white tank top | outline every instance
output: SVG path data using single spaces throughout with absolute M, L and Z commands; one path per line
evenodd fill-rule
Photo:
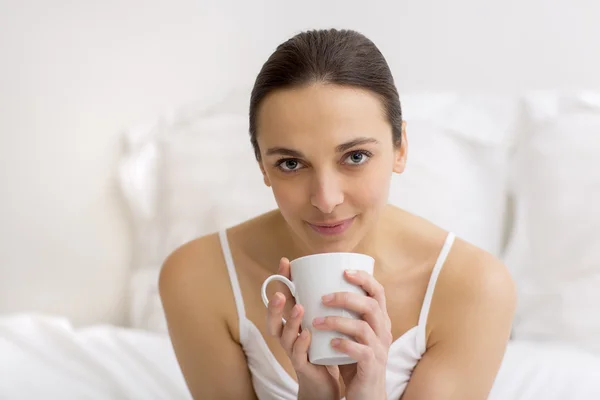
M 247 359 L 247 363 L 250 371 L 255 392 L 259 400 L 296 400 L 298 393 L 298 384 L 284 369 L 272 353 L 259 330 L 253 322 L 246 317 L 244 304 L 226 233 L 226 231 L 219 232 L 222 249 L 228 270 L 239 318 L 240 342 Z M 413 370 L 426 350 L 426 323 L 433 294 L 439 274 L 454 241 L 454 233 L 449 233 L 433 269 L 427 288 L 423 304 L 420 313 L 418 325 L 410 329 L 393 342 L 389 350 L 386 377 L 386 388 L 388 398 L 400 398 L 404 392 Z

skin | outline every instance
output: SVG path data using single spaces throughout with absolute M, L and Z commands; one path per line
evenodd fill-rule
M 299 385 L 299 398 L 322 399 L 385 399 L 385 371 L 390 344 L 416 325 L 431 271 L 448 233 L 433 224 L 386 203 L 392 173 L 403 173 L 407 158 L 408 146 L 405 122 L 402 128 L 402 146 L 394 146 L 391 129 L 379 98 L 365 90 L 315 82 L 304 87 L 276 91 L 265 97 L 258 114 L 258 142 L 262 156 L 259 166 L 266 185 L 271 187 L 279 208 L 234 227 L 227 232 L 245 304 L 246 317 L 258 327 L 277 361 Z M 402 399 L 486 399 L 502 361 L 509 335 L 516 302 L 514 283 L 504 265 L 488 253 L 457 238 L 439 276 L 426 325 L 427 350 L 415 368 Z M 193 398 L 256 399 L 243 350 L 239 343 L 239 322 L 219 238 L 214 234 L 194 240 L 174 251 L 165 261 L 158 284 L 174 349 Z M 289 274 L 289 259 L 317 252 L 350 251 L 368 254 L 375 258 L 375 275 L 345 274 L 348 281 L 363 287 L 369 296 L 335 293 L 327 306 L 343 307 L 360 313 L 361 320 L 330 318 L 312 323 L 316 329 L 343 331 L 358 340 L 331 344 L 357 360 L 357 364 L 328 368 L 307 363 L 310 334 L 299 326 L 304 309 L 296 304 L 283 285 L 270 284 L 268 311 L 260 299 L 260 285 L 271 273 Z M 351 226 L 339 235 L 323 235 L 309 224 L 324 224 L 352 218 Z M 283 315 L 288 321 L 284 328 L 280 322 Z

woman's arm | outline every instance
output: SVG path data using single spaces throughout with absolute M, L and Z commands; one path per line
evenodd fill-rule
M 510 334 L 516 299 L 514 284 L 505 267 L 491 256 L 480 256 L 474 261 L 472 257 L 463 257 L 459 256 L 450 265 L 446 265 L 442 271 L 433 300 L 430 316 L 431 330 L 427 351 L 415 369 L 404 394 L 401 400 L 483 400 L 487 399 L 502 361 Z
M 166 260 L 159 279 L 159 289 L 174 350 L 188 387 L 194 399 L 219 399 L 252 400 L 256 399 L 244 353 L 240 346 L 232 337 L 222 311 L 225 298 L 224 293 L 228 293 L 218 281 L 224 282 L 215 276 L 215 266 L 210 262 L 223 263 L 216 257 L 211 257 L 209 247 L 205 253 L 198 246 L 203 247 L 204 243 L 195 243 L 193 251 L 185 247 L 179 249 Z M 204 257 L 196 257 L 200 253 Z

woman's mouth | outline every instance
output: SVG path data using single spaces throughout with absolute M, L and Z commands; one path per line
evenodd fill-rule
M 307 222 L 310 227 L 315 231 L 320 234 L 330 236 L 342 234 L 344 232 L 351 226 L 353 222 L 355 217 L 346 219 L 333 222 L 321 223 L 311 223 Z

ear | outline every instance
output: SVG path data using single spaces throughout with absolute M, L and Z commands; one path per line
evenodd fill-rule
M 394 150 L 394 155 L 393 172 L 401 174 L 400 173 L 404 172 L 407 160 L 408 144 L 406 132 L 406 121 L 402 121 L 401 136 L 401 145 Z
M 258 162 L 262 174 L 263 176 L 263 181 L 267 187 L 271 187 L 270 181 L 266 172 L 264 168 L 262 160 Z

